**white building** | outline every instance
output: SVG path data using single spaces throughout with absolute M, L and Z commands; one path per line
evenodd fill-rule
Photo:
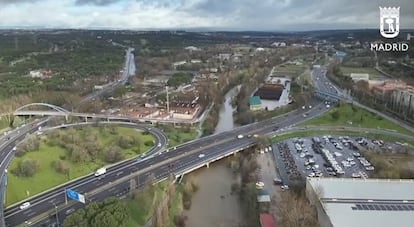
M 286 47 L 286 43 L 284 42 L 275 42 L 270 45 L 273 47 Z
M 413 226 L 414 220 L 414 180 L 365 179 L 339 178 L 307 178 L 306 183 L 306 193 L 311 203 L 317 207 L 319 223 L 321 227 L 407 227 Z
M 200 50 L 200 49 L 194 46 L 188 46 L 183 49 L 191 51 L 196 51 Z
M 369 79 L 369 74 L 365 73 L 351 73 L 350 76 L 355 83 L 361 80 L 368 81 Z

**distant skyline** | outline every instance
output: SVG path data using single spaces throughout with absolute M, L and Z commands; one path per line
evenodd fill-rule
M 151 29 L 189 29 L 193 28 L 219 30 L 241 31 L 245 30 L 264 31 L 296 31 L 342 29 L 362 29 L 366 28 L 375 29 L 379 28 L 379 6 L 400 6 L 400 25 L 402 29 L 414 29 L 414 0 L 346 0 L 264 0 L 260 1 L 246 0 L 0 0 L 0 28 L 22 27 L 27 28 L 76 28 L 85 29 L 89 28 L 146 30 Z

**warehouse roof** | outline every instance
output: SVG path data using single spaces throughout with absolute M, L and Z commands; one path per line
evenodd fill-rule
M 414 180 L 396 180 L 374 179 L 316 178 L 308 178 L 307 182 L 318 195 L 322 205 L 333 226 L 338 227 L 346 227 L 351 226 L 355 227 L 364 226 L 411 226 L 414 220 Z

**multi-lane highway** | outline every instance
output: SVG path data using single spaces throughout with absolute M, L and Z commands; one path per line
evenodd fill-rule
M 72 182 L 69 182 L 61 186 L 56 187 L 46 192 L 34 197 L 27 200 L 31 202 L 32 206 L 38 204 L 41 208 L 44 201 L 54 201 L 56 205 L 60 202 L 53 200 L 53 196 L 59 197 L 58 195 L 64 199 L 64 192 L 65 188 L 70 188 L 75 189 L 82 193 L 86 191 L 78 190 L 78 187 L 87 184 L 93 188 L 100 187 L 100 182 L 96 180 L 95 175 L 91 174 L 90 175 L 83 177 Z M 128 126 L 133 127 L 150 132 L 155 138 L 155 146 L 146 153 L 150 154 L 155 154 L 161 150 L 167 143 L 167 139 L 165 135 L 159 130 L 150 126 L 146 125 L 124 122 L 103 122 L 100 124 L 120 124 Z M 21 211 L 18 204 L 10 206 L 5 212 L 4 215 L 8 220 L 8 217 L 13 216 L 18 220 L 27 220 L 25 219 L 21 219 L 25 217 L 29 218 L 33 212 L 30 212 L 31 209 Z M 131 163 L 135 163 L 137 161 L 135 159 L 129 160 L 119 163 L 115 166 L 111 166 L 107 168 L 108 173 L 115 172 L 115 169 L 124 168 L 122 167 L 126 166 Z M 81 126 L 89 123 L 83 123 L 78 124 L 62 125 L 53 128 L 58 128 Z M 33 126 L 28 126 L 28 131 L 33 132 L 37 130 L 38 125 Z M 13 153 L 12 149 L 14 145 L 14 143 L 9 144 L 10 152 L 6 152 L 9 154 Z M 20 222 L 14 222 L 12 218 L 11 227 L 17 224 Z M 47 129 L 42 129 L 42 131 L 47 131 Z M 11 158 L 14 155 L 10 155 Z M 157 146 L 160 144 L 162 146 Z
M 6 223 L 10 226 L 14 226 L 45 212 L 54 212 L 55 204 L 59 206 L 58 216 L 61 220 L 74 209 L 83 205 L 76 203 L 71 203 L 64 205 L 65 199 L 64 188 L 70 188 L 82 193 L 87 193 L 87 201 L 95 201 L 111 195 L 118 195 L 124 193 L 128 190 L 129 184 L 128 182 L 131 177 L 135 177 L 139 185 L 143 184 L 150 174 L 154 174 L 157 179 L 163 179 L 171 173 L 179 174 L 187 169 L 192 168 L 216 159 L 225 155 L 232 151 L 240 149 L 255 143 L 257 139 L 253 137 L 246 137 L 242 139 L 236 139 L 237 135 L 242 134 L 263 134 L 274 133 L 275 130 L 287 127 L 316 116 L 326 111 L 325 107 L 319 100 L 311 99 L 306 106 L 314 106 L 311 108 L 299 109 L 277 117 L 241 127 L 236 128 L 230 131 L 198 139 L 170 149 L 161 153 L 152 155 L 140 160 L 128 160 L 108 168 L 105 176 L 100 178 L 90 175 L 81 178 L 57 187 L 53 189 L 35 196 L 30 199 L 31 205 L 28 209 L 22 210 L 17 209 L 19 204 L 7 208 L 5 213 Z M 331 87 L 327 85 L 322 77 L 318 79 L 313 78 L 316 83 L 317 89 L 332 94 Z M 47 222 L 53 221 L 54 217 L 53 216 L 40 219 L 35 225 Z M 99 187 L 106 187 L 107 189 L 101 192 L 92 193 Z M 325 72 L 321 71 L 323 77 Z
M 5 212 L 6 223 L 11 226 L 21 223 L 37 215 L 54 209 L 53 203 L 59 205 L 65 202 L 65 197 L 64 192 L 65 188 L 72 188 L 82 193 L 89 192 L 100 186 L 107 185 L 116 180 L 129 175 L 137 170 L 148 172 L 154 173 L 157 179 L 162 179 L 170 173 L 178 173 L 185 169 L 203 162 L 216 156 L 221 156 L 227 152 L 247 145 L 255 142 L 254 138 L 237 139 L 237 134 L 253 134 L 251 133 L 266 134 L 273 131 L 276 125 L 280 128 L 289 126 L 320 114 L 326 110 L 318 100 L 311 100 L 309 104 L 315 107 L 311 109 L 301 110 L 296 110 L 284 115 L 271 119 L 234 129 L 234 130 L 206 137 L 169 149 L 169 152 L 163 152 L 162 154 L 147 158 L 138 163 L 136 160 L 130 160 L 114 166 L 108 169 L 105 177 L 99 178 L 90 175 L 73 182 L 60 186 L 52 190 L 33 197 L 30 200 L 32 206 L 24 210 L 19 210 L 19 204 L 7 208 Z M 147 178 L 144 172 L 139 175 L 142 183 Z M 114 192 L 122 190 L 123 184 L 117 184 Z M 199 158 L 199 154 L 204 154 L 204 158 Z M 305 112 L 309 113 L 303 118 Z

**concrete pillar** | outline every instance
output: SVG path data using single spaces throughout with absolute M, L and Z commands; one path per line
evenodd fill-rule
M 237 154 L 237 152 L 234 152 L 233 155 L 236 156 Z
M 85 122 L 88 122 L 88 119 L 85 115 Z
M 209 163 L 207 161 L 206 166 L 208 169 L 209 167 Z

